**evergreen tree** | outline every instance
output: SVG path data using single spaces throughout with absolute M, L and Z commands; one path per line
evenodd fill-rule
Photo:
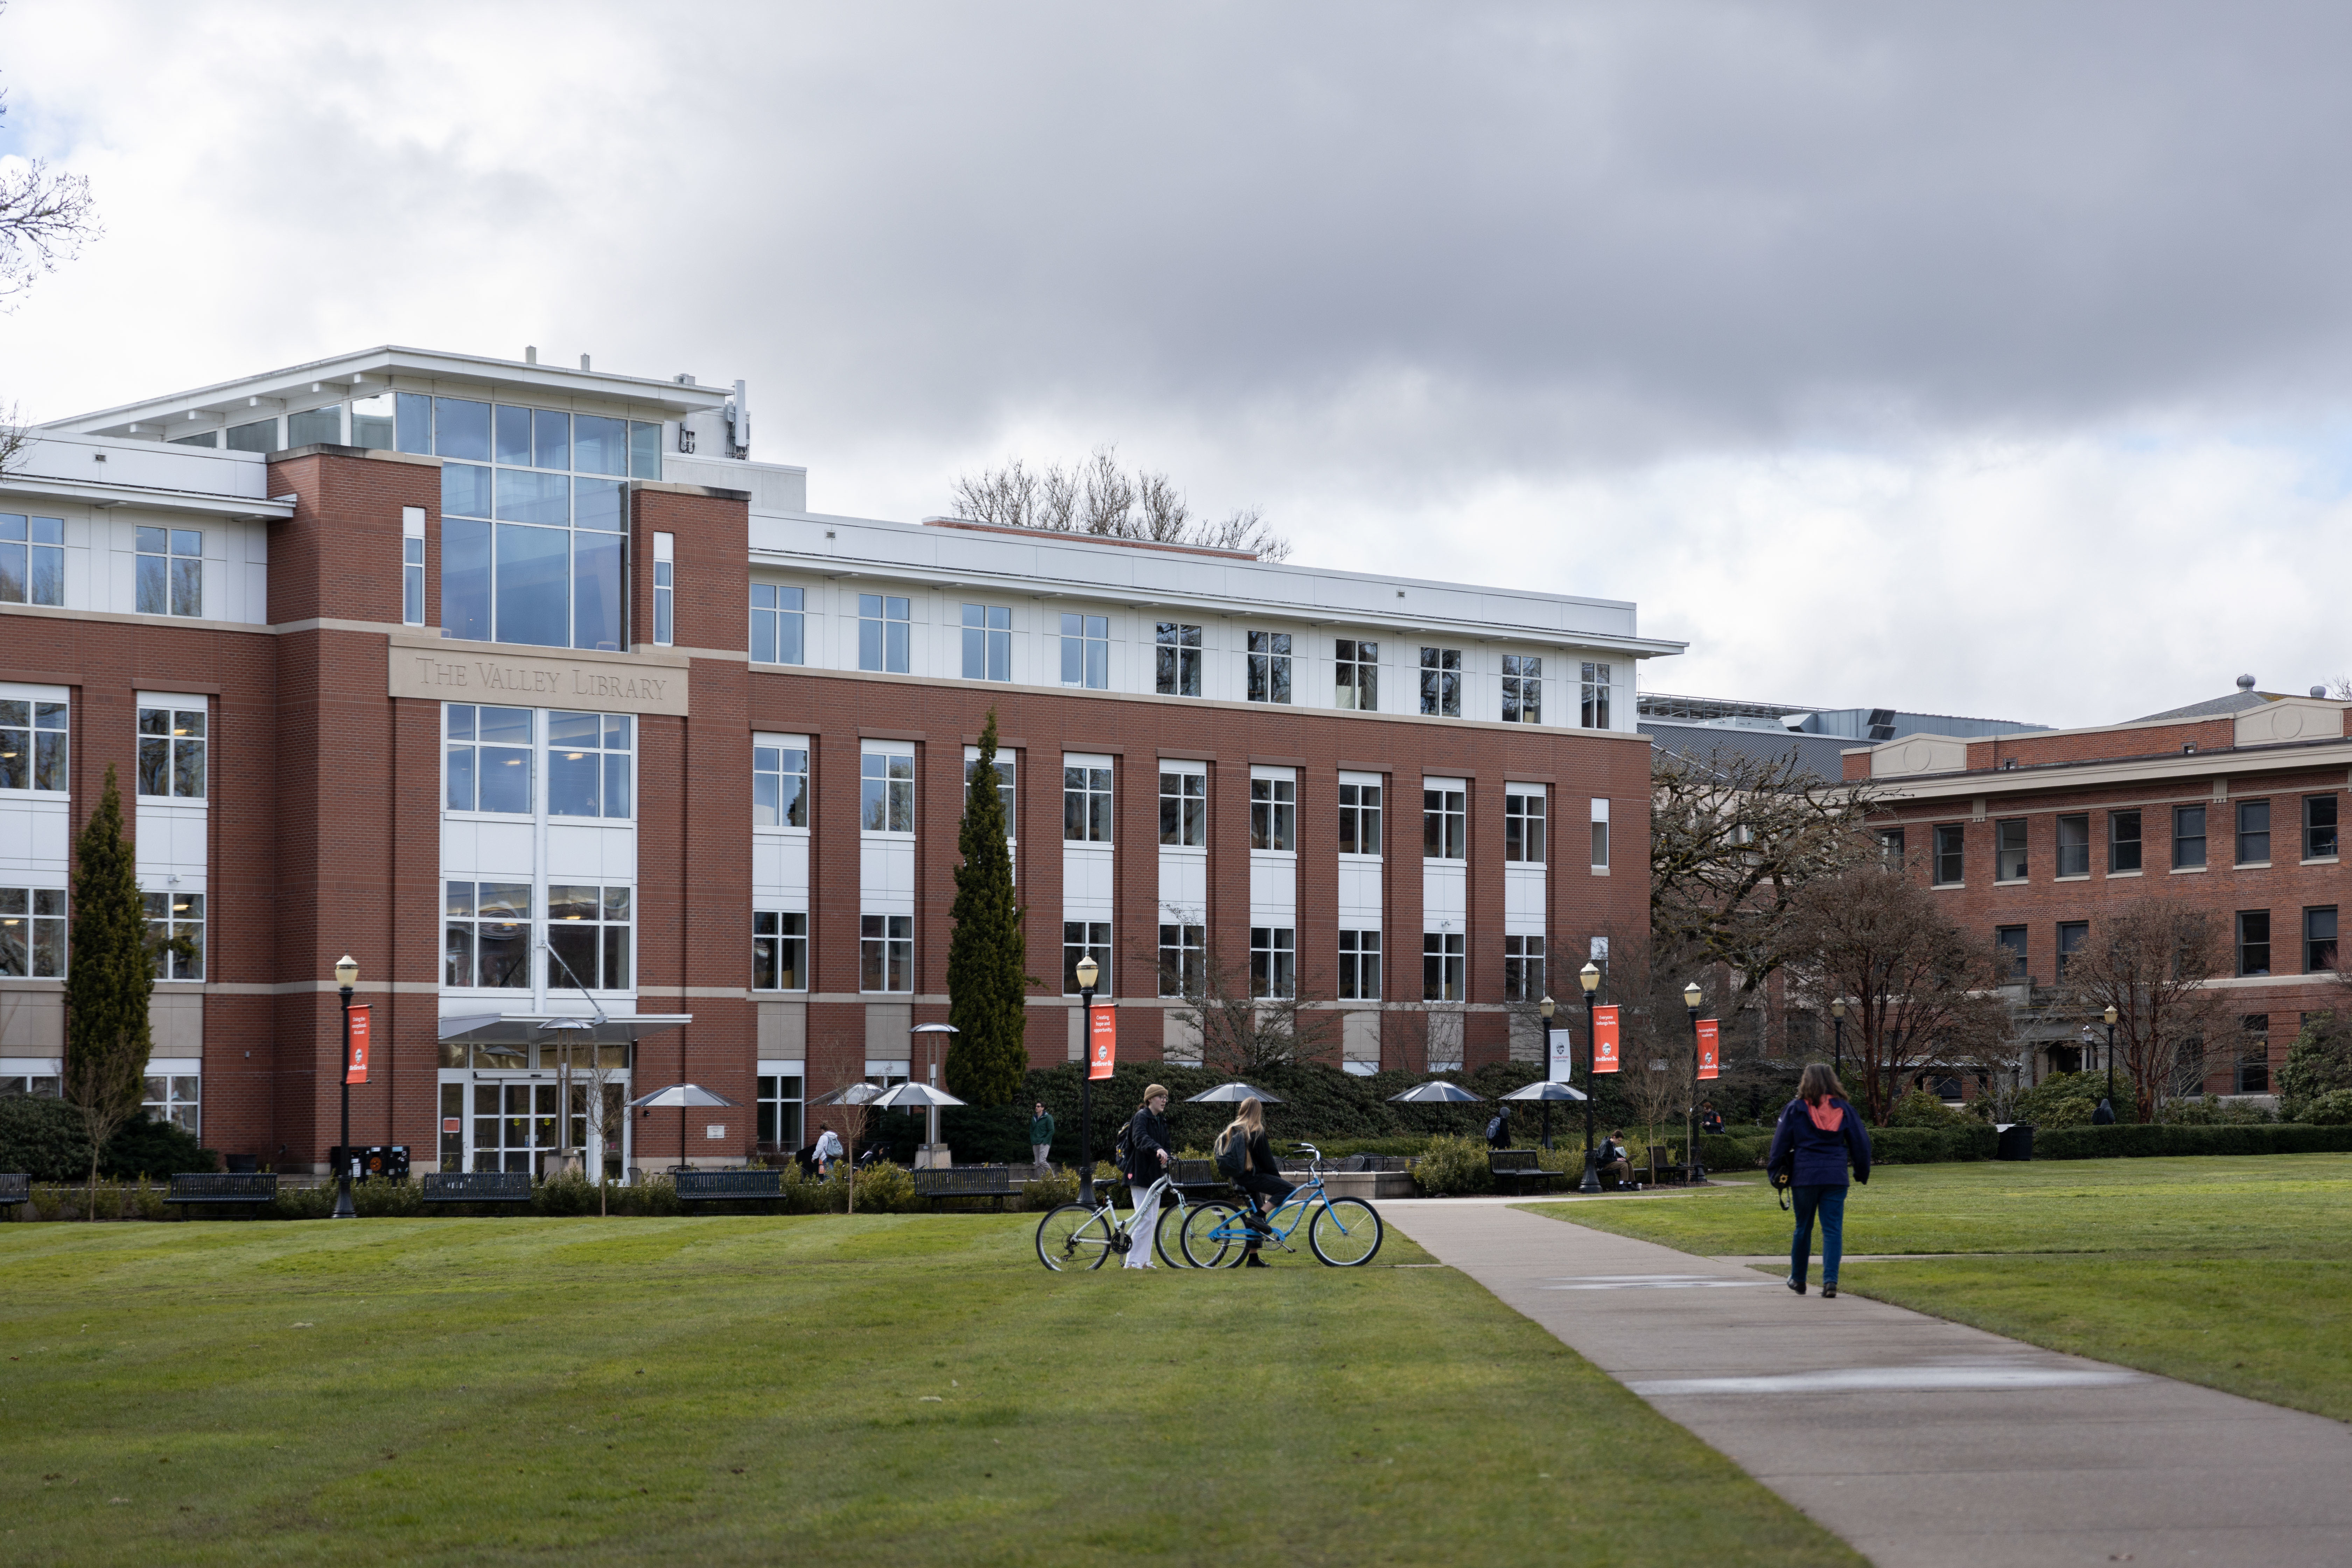
M 131 846 L 125 838 L 115 770 L 110 765 L 100 800 L 77 842 L 72 894 L 73 911 L 66 985 L 65 1098 L 79 1110 L 91 1148 L 89 1213 L 93 1215 L 99 1156 L 117 1129 L 139 1110 L 151 1047 L 149 1008 L 156 960 L 149 943 Z
M 957 1028 L 946 1059 L 946 1087 L 950 1092 L 975 1105 L 1007 1105 L 1020 1092 L 1028 1064 L 1024 1037 L 1026 985 L 1023 911 L 1015 892 L 1006 823 L 995 760 L 998 745 L 997 719 L 992 709 L 981 737 L 959 835 L 962 864 L 954 872 L 956 889 L 947 971 L 950 1021 Z

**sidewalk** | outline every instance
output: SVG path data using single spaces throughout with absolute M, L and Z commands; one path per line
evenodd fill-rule
M 1463 1270 L 1885 1568 L 2035 1568 L 2053 1563 L 2336 1568 L 2352 1561 L 2352 1426 L 2185 1384 L 2049 1352 L 1871 1300 L 1818 1296 L 1794 1297 L 1773 1275 L 1491 1205 L 1447 1200 L 1382 1204 L 1382 1215 L 1442 1260 Z

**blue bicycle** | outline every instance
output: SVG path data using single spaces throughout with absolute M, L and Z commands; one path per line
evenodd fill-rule
M 1329 1198 L 1325 1189 L 1319 1148 L 1301 1142 L 1293 1148 L 1311 1157 L 1309 1179 L 1267 1217 L 1265 1230 L 1252 1229 L 1244 1220 L 1244 1209 L 1216 1202 L 1194 1209 L 1184 1218 L 1180 1246 L 1188 1262 L 1202 1268 L 1239 1266 L 1252 1239 L 1295 1252 L 1288 1241 L 1303 1223 L 1313 1256 L 1328 1267 L 1355 1267 L 1370 1262 L 1383 1240 L 1383 1225 L 1371 1205 L 1353 1197 Z

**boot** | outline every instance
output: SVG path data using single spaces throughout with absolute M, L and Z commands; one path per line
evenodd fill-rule
M 1249 1268 L 1263 1268 L 1268 1267 L 1255 1247 L 1252 1246 L 1246 1249 L 1243 1267 Z

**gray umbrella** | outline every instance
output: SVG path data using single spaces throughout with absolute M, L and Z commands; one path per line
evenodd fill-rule
M 862 1080 L 815 1097 L 806 1102 L 811 1105 L 859 1105 L 871 1104 L 878 1100 L 887 1091 L 878 1086 Z
M 877 1095 L 870 1102 L 877 1108 L 907 1110 L 924 1108 L 963 1106 L 966 1102 L 940 1089 L 910 1080 Z
M 657 1107 L 677 1106 L 680 1110 L 680 1162 L 684 1163 L 686 1143 L 685 1113 L 688 1107 L 731 1107 L 738 1103 L 692 1083 L 682 1083 L 650 1092 L 629 1102 L 631 1107 L 647 1110 Z
M 1416 1086 L 1396 1096 L 1389 1097 L 1391 1102 L 1413 1103 L 1456 1103 L 1480 1101 L 1485 1098 L 1447 1080 L 1433 1079 Z
M 1583 1101 L 1588 1096 L 1566 1083 L 1549 1080 L 1539 1080 L 1498 1097 L 1504 1100 L 1553 1102 Z
M 1236 1103 L 1255 1098 L 1266 1105 L 1284 1103 L 1280 1099 L 1264 1090 L 1239 1081 L 1234 1081 L 1216 1086 L 1201 1093 L 1188 1098 L 1187 1103 Z

